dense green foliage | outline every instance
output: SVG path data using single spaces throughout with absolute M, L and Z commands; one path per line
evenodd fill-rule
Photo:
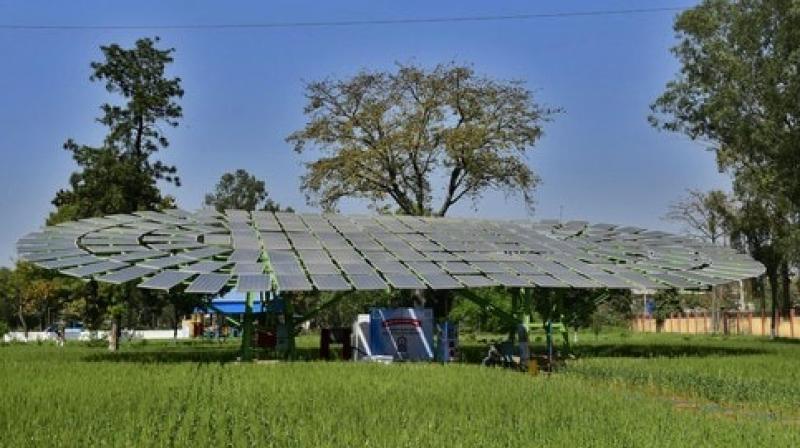
M 560 446 L 796 446 L 800 441 L 797 401 L 790 386 L 798 380 L 800 345 L 751 339 L 688 338 L 649 335 L 624 337 L 604 335 L 578 345 L 580 360 L 572 362 L 562 374 L 538 377 L 469 365 L 408 364 L 387 366 L 343 363 L 309 363 L 251 364 L 219 363 L 233 353 L 232 344 L 167 346 L 156 344 L 126 346 L 118 353 L 73 344 L 66 347 L 13 345 L 0 348 L 0 396 L 0 432 L 8 446 L 77 445 L 103 446 L 248 445 L 271 446 L 531 446 L 549 443 Z M 776 364 L 789 375 L 778 379 L 767 371 Z
M 766 266 L 774 313 L 787 314 L 792 306 L 790 274 L 792 265 L 800 263 L 800 177 L 796 174 L 800 161 L 800 78 L 800 8 L 796 0 L 705 0 L 700 4 L 679 14 L 674 26 L 679 42 L 672 50 L 681 65 L 681 70 L 652 105 L 651 123 L 662 129 L 687 134 L 690 138 L 701 140 L 715 150 L 719 167 L 733 176 L 733 206 L 721 208 L 708 203 L 703 208 L 713 211 L 714 227 L 726 226 L 733 245 L 746 250 Z
M 100 82 L 111 96 L 110 100 L 100 106 L 101 114 L 96 120 L 105 128 L 106 134 L 101 144 L 92 146 L 80 144 L 69 138 L 63 148 L 70 152 L 79 169 L 70 176 L 69 188 L 58 191 L 53 201 L 57 209 L 48 217 L 48 224 L 106 215 L 174 207 L 174 199 L 161 193 L 158 181 L 180 185 L 176 168 L 156 159 L 156 154 L 170 145 L 164 128 L 177 127 L 182 116 L 182 108 L 177 102 L 184 94 L 180 78 L 168 76 L 167 69 L 173 61 L 174 49 L 161 49 L 157 47 L 159 39 L 141 38 L 130 49 L 114 44 L 101 46 L 102 60 L 91 63 L 91 81 Z M 199 302 L 198 296 L 189 304 L 184 296 L 169 299 L 164 296 L 137 289 L 131 285 L 113 286 L 66 279 L 24 263 L 18 263 L 13 276 L 12 288 L 0 292 L 0 302 L 7 302 L 16 314 L 14 322 L 25 329 L 29 320 L 38 323 L 39 328 L 69 319 L 81 320 L 90 329 L 98 329 L 109 317 L 119 329 L 125 316 L 130 327 L 155 322 L 170 303 L 171 324 L 177 324 L 176 316 Z
M 294 211 L 291 207 L 284 209 L 277 203 L 270 198 L 264 181 L 257 178 L 243 169 L 238 169 L 234 172 L 223 174 L 212 193 L 206 194 L 204 201 L 205 205 L 213 207 L 219 212 L 223 212 L 228 209 L 279 211 Z
M 542 126 L 557 110 L 544 107 L 534 101 L 533 94 L 517 81 L 507 82 L 477 75 L 469 65 L 442 64 L 430 69 L 401 63 L 394 72 L 363 71 L 348 79 L 315 81 L 306 86 L 307 105 L 304 110 L 309 119 L 305 127 L 287 138 L 299 153 L 309 149 L 320 150 L 322 156 L 308 163 L 302 186 L 312 200 L 326 209 L 334 209 L 341 198 L 361 198 L 374 202 L 382 211 L 388 207 L 410 215 L 445 215 L 452 205 L 464 198 L 478 198 L 486 189 L 498 189 L 521 195 L 527 205 L 532 205 L 534 189 L 540 180 L 525 161 L 525 154 L 542 136 Z M 435 184 L 438 177 L 445 177 L 441 186 Z M 434 209 L 433 199 L 442 200 Z
M 71 153 L 80 170 L 71 175 L 70 189 L 59 191 L 52 202 L 59 209 L 50 219 L 51 224 L 65 220 L 159 208 L 165 202 L 156 183 L 160 179 L 180 185 L 175 168 L 152 158 L 157 152 L 168 147 L 170 143 L 162 130 L 161 125 L 176 127 L 183 112 L 176 99 L 184 96 L 180 78 L 167 78 L 166 67 L 173 62 L 173 49 L 162 50 L 155 46 L 159 39 L 144 38 L 137 40 L 134 48 L 127 49 L 116 44 L 100 47 L 105 60 L 91 63 L 93 73 L 90 80 L 104 82 L 107 92 L 118 95 L 123 102 L 115 101 L 101 105 L 102 115 L 96 120 L 107 128 L 106 136 L 100 147 L 81 145 L 70 139 L 63 146 Z

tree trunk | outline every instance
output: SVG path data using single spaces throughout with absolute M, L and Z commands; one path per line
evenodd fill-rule
M 174 316 L 173 327 L 174 331 L 173 338 L 176 343 L 177 341 L 178 335 L 179 317 L 178 308 L 174 306 L 174 313 L 173 318 Z
M 789 266 L 787 261 L 784 261 L 781 265 L 781 273 L 780 271 L 782 287 L 781 291 L 782 295 L 782 316 L 788 316 L 792 306 L 791 297 L 791 282 Z
M 760 302 L 761 314 L 763 316 L 766 310 L 766 298 L 764 282 L 763 276 L 760 277 L 754 280 L 754 286 L 756 290 L 757 288 L 757 293 L 760 298 Z
M 115 352 L 118 350 L 119 342 L 120 318 L 115 317 L 112 322 L 111 330 L 110 331 L 108 337 L 109 344 L 108 349 L 110 351 Z
M 18 308 L 18 315 L 20 322 L 21 326 L 22 325 L 25 337 L 27 340 L 28 334 L 28 327 L 24 317 L 23 308 L 21 304 Z
M 770 294 L 772 303 L 771 306 L 771 315 L 772 317 L 770 327 L 770 337 L 772 338 L 776 337 L 777 331 L 777 323 L 779 292 L 778 290 L 779 286 L 777 269 L 768 267 L 767 274 L 771 291 Z
M 712 333 L 717 333 L 721 332 L 722 328 L 721 316 L 722 312 L 721 310 L 722 306 L 721 305 L 723 292 L 720 286 L 712 286 Z

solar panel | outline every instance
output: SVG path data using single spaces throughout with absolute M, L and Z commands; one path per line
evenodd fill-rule
M 324 250 L 298 250 L 298 254 L 300 259 L 302 260 L 304 264 L 315 263 L 330 263 L 331 259 Z
M 533 275 L 525 275 L 524 278 L 535 285 L 539 287 L 550 288 L 564 288 L 568 287 L 568 285 L 548 275 L 542 274 L 535 274 Z
M 467 287 L 473 288 L 486 287 L 498 286 L 499 284 L 497 281 L 481 275 L 455 275 L 454 277 L 460 282 Z
M 206 273 L 211 273 L 220 269 L 230 264 L 229 262 L 209 261 L 202 261 L 183 267 L 181 270 L 188 272 L 205 274 Z
M 345 273 L 349 275 L 364 274 L 371 274 L 375 272 L 373 268 L 365 262 L 360 263 L 340 263 L 340 267 Z
M 145 247 L 137 245 L 121 245 L 101 246 L 97 246 L 94 245 L 90 246 L 84 246 L 86 250 L 92 253 L 100 255 L 109 254 L 115 254 L 129 252 L 136 252 L 145 251 L 149 250 Z
M 243 274 L 256 274 L 264 272 L 264 265 L 260 263 L 252 263 L 240 262 L 235 264 L 231 271 L 234 274 L 240 275 Z
M 131 262 L 157 258 L 164 257 L 168 255 L 168 253 L 160 251 L 150 250 L 138 252 L 116 255 L 110 257 L 111 260 L 123 262 Z
M 386 273 L 384 275 L 388 283 L 393 287 L 397 289 L 426 289 L 425 285 L 417 276 L 408 274 Z
M 502 265 L 508 267 L 512 270 L 520 274 L 541 274 L 542 272 L 531 265 L 523 261 L 507 261 L 502 263 Z
M 334 250 L 330 250 L 329 252 L 334 261 L 340 264 L 345 263 L 359 262 L 363 262 L 364 258 L 359 254 L 355 251 L 351 249 L 338 249 Z
M 441 274 L 429 274 L 422 274 L 423 279 L 431 288 L 436 290 L 443 289 L 459 289 L 463 287 L 458 281 L 449 275 L 443 273 Z
M 501 285 L 507 287 L 528 287 L 532 285 L 525 279 L 519 276 L 513 274 L 501 273 L 492 273 L 487 275 Z
M 307 263 L 305 266 L 307 271 L 311 274 L 339 274 L 340 270 L 332 263 Z
M 138 266 L 132 266 L 115 271 L 96 277 L 97 281 L 114 284 L 120 284 L 147 276 L 155 271 L 155 269 Z
M 238 282 L 236 288 L 238 292 L 266 292 L 271 290 L 271 277 L 267 274 L 247 274 L 238 276 Z
M 276 282 L 280 291 L 309 291 L 313 289 L 311 284 L 305 275 L 287 274 L 276 273 Z
M 669 286 L 681 289 L 699 289 L 701 284 L 689 281 L 671 274 L 663 273 L 658 273 L 654 274 L 649 274 L 649 276 L 668 285 Z
M 172 270 L 166 270 L 160 272 L 144 281 L 138 285 L 141 288 L 148 289 L 165 290 L 167 291 L 193 276 L 196 274 Z
M 69 257 L 41 262 L 36 262 L 35 264 L 40 267 L 47 269 L 58 269 L 94 263 L 104 261 L 104 259 L 91 255 L 85 255 L 81 256 Z
M 271 265 L 272 269 L 276 274 L 289 275 L 298 275 L 302 276 L 305 274 L 303 270 L 300 265 L 296 263 L 285 263 L 273 264 Z
M 352 289 L 352 287 L 340 274 L 311 274 L 311 280 L 316 288 L 321 291 L 347 291 Z
M 397 261 L 373 261 L 372 263 L 375 268 L 382 272 L 405 273 L 409 273 L 409 270 L 401 263 Z
M 509 270 L 506 266 L 502 266 L 500 263 L 492 261 L 473 261 L 469 263 L 482 272 L 487 273 L 508 273 Z
M 634 285 L 617 276 L 611 274 L 603 273 L 596 273 L 588 276 L 593 280 L 610 289 L 629 289 L 634 288 Z
M 383 249 L 382 246 L 375 241 L 366 239 L 356 240 L 351 239 L 350 241 L 353 247 L 354 247 L 358 250 L 362 251 L 377 251 Z
M 438 274 L 443 273 L 441 268 L 433 262 L 427 261 L 413 261 L 407 263 L 410 268 L 414 271 L 419 274 L 429 273 Z
M 717 277 L 714 276 L 714 274 L 700 270 L 701 271 L 693 271 L 689 272 L 683 271 L 678 274 L 681 277 L 690 281 L 695 281 L 701 283 L 708 284 L 716 286 L 725 284 L 731 281 L 730 280 Z
M 220 255 L 229 251 L 228 249 L 216 247 L 207 247 L 199 249 L 191 250 L 184 252 L 180 253 L 180 255 L 189 258 L 198 260 L 215 256 Z
M 124 263 L 112 261 L 104 261 L 96 263 L 90 264 L 61 271 L 63 274 L 76 277 L 84 277 L 91 276 L 96 274 L 123 268 L 129 265 Z
M 211 273 L 200 274 L 186 289 L 185 292 L 192 293 L 216 294 L 225 287 L 230 279 L 230 275 L 227 274 Z
M 159 269 L 177 266 L 182 264 L 186 264 L 192 261 L 194 261 L 179 255 L 175 255 L 162 258 L 151 259 L 139 262 L 138 265 L 148 267 L 155 268 L 159 268 Z
M 410 250 L 390 250 L 400 261 L 429 261 L 424 255 L 416 251 Z
M 321 249 L 322 247 L 321 243 L 317 239 L 310 235 L 306 235 L 302 236 L 296 235 L 291 238 L 291 242 L 295 249 L 300 250 L 310 250 Z
M 229 235 L 225 234 L 203 234 L 203 242 L 208 245 L 221 246 L 231 246 L 231 239 Z
M 640 288 L 647 289 L 665 289 L 667 286 L 652 279 L 640 273 L 621 267 L 615 267 L 615 274 L 630 281 Z
M 48 251 L 61 250 L 74 249 L 78 246 L 73 242 L 47 242 L 43 244 L 32 245 L 28 245 L 20 246 L 19 249 L 23 249 L 29 252 L 37 252 Z
M 494 257 L 492 253 L 484 252 L 458 252 L 454 254 L 466 261 L 471 263 L 475 262 L 484 261 L 488 262 L 490 261 L 494 261 Z
M 364 253 L 364 257 L 371 262 L 393 261 L 397 261 L 394 255 L 386 251 L 368 251 Z
M 297 263 L 298 259 L 294 252 L 290 250 L 267 250 L 267 256 L 271 264 L 290 263 Z
M 281 232 L 261 232 L 261 237 L 264 247 L 269 250 L 287 250 L 291 249 L 291 245 L 287 237 Z
M 452 274 L 469 274 L 478 273 L 478 270 L 474 267 L 470 265 L 465 262 L 442 262 L 441 265 L 443 269 Z
M 355 274 L 347 276 L 357 291 L 358 290 L 383 290 L 388 289 L 388 286 L 378 274 Z
M 432 252 L 428 251 L 423 252 L 423 254 L 428 260 L 435 261 L 462 261 L 461 258 L 453 254 L 446 252 L 436 251 Z
M 21 254 L 20 258 L 21 258 L 29 262 L 35 262 L 55 259 L 58 258 L 75 257 L 73 256 L 89 255 L 85 250 L 75 248 L 77 249 L 65 249 L 47 252 L 29 253 Z
M 593 289 L 600 287 L 599 284 L 585 277 L 571 271 L 565 269 L 565 270 L 554 271 L 548 270 L 547 273 L 574 288 Z
M 228 258 L 228 261 L 235 262 L 249 262 L 253 263 L 258 261 L 261 255 L 261 251 L 257 249 L 235 249 Z
M 174 251 L 183 249 L 187 249 L 202 248 L 204 244 L 195 242 L 179 242 L 177 243 L 151 244 L 149 245 L 151 249 L 166 251 Z

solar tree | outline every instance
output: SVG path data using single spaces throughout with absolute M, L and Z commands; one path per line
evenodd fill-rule
M 634 227 L 579 221 L 498 220 L 379 215 L 302 214 L 236 210 L 221 212 L 207 209 L 191 212 L 172 208 L 161 212 L 149 211 L 92 218 L 50 226 L 24 236 L 16 243 L 19 257 L 38 266 L 82 279 L 114 284 L 136 282 L 139 288 L 200 294 L 213 297 L 232 289 L 247 294 L 241 357 L 249 360 L 253 302 L 260 300 L 262 306 L 281 299 L 289 335 L 288 351 L 292 349 L 296 326 L 317 312 L 298 317 L 292 313 L 291 294 L 298 292 L 337 292 L 330 301 L 345 300 L 348 291 L 391 290 L 451 290 L 482 305 L 481 288 L 508 287 L 514 300 L 514 312 L 506 318 L 513 321 L 528 312 L 537 289 L 566 288 L 597 291 L 627 290 L 645 294 L 664 289 L 697 291 L 761 275 L 765 267 L 743 254 L 688 237 Z

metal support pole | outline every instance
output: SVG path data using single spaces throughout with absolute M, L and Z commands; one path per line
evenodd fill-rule
M 548 358 L 548 368 L 551 373 L 553 369 L 553 362 L 553 348 L 552 325 L 552 321 L 548 319 L 546 323 L 546 335 Z
M 252 293 L 247 291 L 246 295 L 245 306 L 245 310 L 243 322 L 241 348 L 241 361 L 251 361 L 253 357 L 251 344 L 252 345 L 253 328 Z
M 744 285 L 742 280 L 738 280 L 739 292 L 739 311 L 744 311 L 746 307 L 744 288 Z
M 520 288 L 514 288 L 510 290 L 512 302 L 511 313 L 514 319 L 517 324 L 519 323 L 520 293 Z M 515 340 L 515 336 L 517 331 L 517 325 L 516 325 L 509 329 L 509 336 L 508 340 L 513 344 Z
M 284 297 L 284 322 L 287 329 L 287 337 L 285 351 L 284 355 L 287 359 L 291 359 L 295 357 L 295 337 L 296 333 L 293 307 L 291 298 L 291 294 Z

